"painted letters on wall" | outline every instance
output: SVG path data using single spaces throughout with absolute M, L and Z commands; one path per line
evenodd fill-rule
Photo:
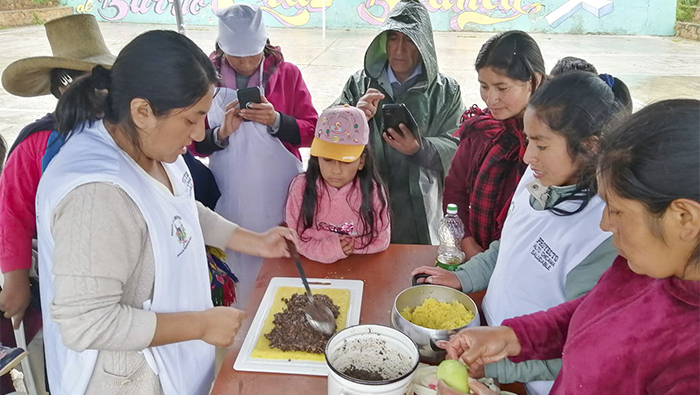
M 430 12 L 434 30 L 499 31 L 518 29 L 533 32 L 674 35 L 675 6 L 664 0 L 650 0 L 642 2 L 638 0 L 420 0 Z M 320 28 L 325 7 L 326 26 L 330 29 L 353 28 L 371 28 L 381 24 L 399 0 L 181 0 L 186 25 L 216 25 L 215 10 L 239 3 L 260 5 L 266 13 L 266 23 L 270 26 Z M 64 4 L 74 7 L 76 13 L 92 13 L 103 20 L 129 22 L 175 24 L 172 0 L 63 0 Z

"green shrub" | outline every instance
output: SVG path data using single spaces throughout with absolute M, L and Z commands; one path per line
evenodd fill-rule
M 695 12 L 694 6 L 696 7 L 700 5 L 700 0 L 678 0 L 677 5 L 677 10 L 676 14 L 677 18 L 677 21 L 684 22 L 691 21 Z

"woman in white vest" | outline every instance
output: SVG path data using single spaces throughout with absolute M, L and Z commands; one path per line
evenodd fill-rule
M 217 75 L 208 57 L 189 39 L 172 31 L 151 31 L 138 36 L 121 51 L 111 71 L 96 66 L 91 75 L 75 82 L 60 100 L 56 111 L 58 131 L 69 138 L 42 177 L 38 190 L 37 208 L 44 335 L 49 385 L 52 394 L 208 394 L 214 377 L 214 346 L 230 346 L 245 314 L 230 307 L 212 307 L 205 244 L 266 257 L 288 256 L 286 240 L 296 240 L 292 230 L 276 227 L 264 233 L 253 233 L 225 220 L 194 200 L 192 179 L 181 156 L 191 142 L 204 139 L 204 120 L 212 102 Z
M 468 293 L 488 289 L 481 305 L 488 325 L 497 326 L 506 319 L 547 309 L 585 294 L 596 284 L 602 273 L 610 267 L 617 254 L 612 244 L 611 233 L 602 231 L 599 225 L 605 204 L 596 194 L 595 162 L 598 138 L 604 126 L 621 116 L 621 107 L 610 85 L 616 78 L 584 72 L 572 72 L 548 81 L 532 96 L 524 115 L 524 132 L 529 142 L 523 161 L 529 165 L 514 194 L 500 240 L 493 242 L 487 250 L 458 267 L 455 272 L 433 267 L 420 267 L 411 274 L 427 274 L 426 283 L 448 286 Z M 528 394 L 548 394 L 561 367 L 561 360 L 532 361 L 516 364 L 505 359 L 496 363 L 471 367 L 470 376 L 478 378 L 483 376 L 496 378 L 502 383 L 525 382 Z

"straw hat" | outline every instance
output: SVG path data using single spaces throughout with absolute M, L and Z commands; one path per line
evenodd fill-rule
M 2 85 L 9 93 L 19 96 L 30 97 L 50 94 L 50 73 L 52 69 L 59 68 L 83 71 L 89 71 L 98 64 L 109 68 L 114 62 L 116 58 L 107 48 L 95 17 L 89 14 L 80 14 L 68 16 L 50 21 L 45 24 L 46 33 L 52 50 L 53 56 L 32 57 L 18 60 L 9 65 L 2 74 Z

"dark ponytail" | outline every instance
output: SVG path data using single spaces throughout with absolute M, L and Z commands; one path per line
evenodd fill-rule
M 676 99 L 658 102 L 648 106 L 631 116 L 629 120 L 616 129 L 604 135 L 600 144 L 600 154 L 598 162 L 598 173 L 607 196 L 611 193 L 621 198 L 640 202 L 652 216 L 657 218 L 662 217 L 673 201 L 680 199 L 687 199 L 700 202 L 700 100 Z M 700 243 L 691 256 L 691 261 L 700 261 Z
M 608 74 L 600 74 L 599 77 L 610 87 L 621 110 L 621 113 L 625 118 L 631 115 L 633 111 L 633 104 L 630 92 L 625 83 L 619 79 Z
M 623 117 L 622 107 L 605 79 L 589 72 L 573 71 L 561 75 L 545 82 L 532 97 L 528 105 L 529 109 L 534 110 L 535 116 L 553 131 L 566 139 L 568 153 L 571 158 L 578 161 L 577 184 L 574 193 L 562 201 L 576 201 L 580 203 L 576 210 L 570 211 L 555 207 L 549 210 L 555 214 L 565 216 L 572 215 L 582 211 L 597 192 L 597 187 L 595 167 L 597 158 L 595 146 L 603 130 L 613 125 Z
M 64 99 L 59 100 L 56 110 L 57 118 L 57 130 L 64 135 L 69 135 L 72 130 L 77 126 L 88 120 L 100 119 L 103 115 L 106 92 L 99 92 L 108 88 L 105 84 L 110 84 L 105 82 L 111 80 L 111 76 L 109 71 L 101 66 L 95 66 L 91 74 L 80 77 L 71 84 L 63 95 Z
M 533 93 L 538 87 L 538 79 L 544 80 L 546 73 L 544 59 L 537 43 L 532 37 L 523 31 L 514 30 L 497 34 L 486 41 L 481 48 L 477 56 L 475 64 L 476 71 L 489 67 L 511 79 L 526 82 L 531 82 Z
M 675 199 L 689 199 L 700 202 L 700 100 L 677 99 L 658 102 L 643 108 L 618 128 L 604 135 L 601 141 L 598 171 L 606 190 L 622 198 L 636 201 L 644 205 L 647 211 L 660 217 Z
M 1 134 L 0 136 L 0 172 L 1 174 L 3 168 L 7 150 L 7 146 L 5 141 Z
M 109 123 L 121 125 L 119 129 L 134 146 L 139 147 L 139 135 L 131 117 L 131 103 L 133 99 L 140 98 L 147 100 L 156 116 L 164 116 L 175 110 L 187 108 L 195 104 L 208 93 L 212 85 L 217 82 L 217 74 L 209 58 L 188 38 L 173 31 L 156 30 L 141 34 L 129 43 L 119 54 L 111 70 L 98 66 L 93 69 L 92 73 L 77 80 L 71 85 L 59 101 L 56 112 L 58 132 L 68 136 L 79 129 L 83 123 L 102 118 Z

